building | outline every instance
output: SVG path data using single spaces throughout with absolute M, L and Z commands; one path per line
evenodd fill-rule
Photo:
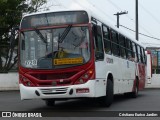
M 146 50 L 147 52 L 148 50 L 147 55 L 147 77 L 146 75 L 147 79 L 146 86 L 148 88 L 160 88 L 160 47 L 147 47 Z

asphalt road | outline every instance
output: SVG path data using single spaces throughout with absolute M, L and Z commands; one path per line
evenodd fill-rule
M 46 106 L 44 101 L 42 100 L 29 100 L 21 101 L 20 99 L 20 95 L 19 91 L 14 91 L 0 92 L 0 111 L 17 111 L 26 112 L 24 111 L 31 112 L 37 111 L 40 112 L 44 112 L 49 115 L 57 113 L 59 113 L 59 117 L 63 112 L 79 111 L 77 112 L 81 111 L 82 115 L 81 113 L 82 118 L 84 114 L 85 117 L 85 113 L 88 112 L 92 111 L 95 113 L 94 114 L 102 112 L 102 111 L 107 113 L 109 111 L 135 111 L 160 111 L 160 89 L 145 89 L 144 91 L 140 91 L 139 94 L 140 95 L 136 98 L 131 98 L 125 97 L 122 95 L 118 95 L 114 96 L 114 101 L 112 105 L 108 108 L 103 107 L 93 99 L 73 100 L 62 101 L 58 101 L 56 102 L 56 106 L 52 107 L 48 107 Z M 143 116 L 139 119 L 143 120 Z M 73 117 L 69 115 L 68 115 L 68 117 Z M 134 119 L 133 116 L 132 119 Z M 154 119 L 156 119 L 155 116 Z M 158 120 L 160 118 L 159 116 Z M 111 120 L 113 119 L 111 118 L 110 118 Z

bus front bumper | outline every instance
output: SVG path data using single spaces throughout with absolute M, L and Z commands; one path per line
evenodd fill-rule
M 53 99 L 51 98 L 59 99 L 68 98 L 66 99 L 77 98 L 90 98 L 103 96 L 105 95 L 106 85 L 106 81 L 104 80 L 90 80 L 84 84 L 73 85 L 67 86 L 47 87 L 29 87 L 25 86 L 22 84 L 20 84 L 20 88 L 21 100 L 34 99 Z

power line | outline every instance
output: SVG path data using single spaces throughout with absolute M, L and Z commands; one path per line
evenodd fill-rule
M 112 1 L 110 0 L 107 1 L 111 3 L 109 4 L 111 4 L 116 8 L 121 11 L 123 10 Z M 150 32 L 141 25 L 139 25 L 141 28 L 142 29 L 147 33 L 153 36 Z M 133 19 L 128 15 L 128 14 L 126 15 L 134 24 L 135 20 Z M 106 1 L 105 0 L 105 2 L 106 2 Z
M 109 16 L 108 18 L 112 20 L 112 21 L 116 21 L 113 19 L 111 19 L 113 18 L 108 15 L 103 11 L 99 9 L 96 7 L 94 6 L 96 5 L 94 5 L 88 1 L 87 2 L 91 5 L 93 5 L 91 6 L 97 9 L 97 10 L 102 12 L 105 16 Z M 73 1 L 82 7 L 88 9 L 92 11 L 91 9 L 86 7 L 78 2 L 76 1 L 78 0 L 71 0 Z
M 92 2 L 86 1 L 93 6 L 93 7 L 102 12 L 105 16 L 109 16 L 109 19 L 113 20 L 111 21 L 116 21 L 114 19 L 107 14 L 105 13 L 107 12 L 105 12 L 99 8 L 98 7 L 94 7 L 96 6 L 91 3 Z
M 90 4 L 95 8 L 100 11 L 104 14 L 106 15 L 104 16 L 110 16 L 108 15 L 103 11 L 100 9 L 96 7 L 95 7 L 96 6 L 91 3 L 92 2 L 86 1 Z M 158 40 L 160 40 L 159 38 L 154 37 L 141 33 L 138 34 L 145 36 L 146 37 L 147 37 Z M 119 25 L 133 32 L 135 32 L 135 31 L 125 26 L 121 25 Z M 86 7 L 81 4 L 75 0 L 74 2 L 75 2 L 81 6 L 81 7 L 86 8 Z M 109 1 L 115 6 L 119 9 L 122 10 L 112 2 L 109 0 L 107 1 Z M 62 5 L 62 4 L 61 3 L 61 5 Z M 89 8 L 87 8 L 87 9 L 88 9 Z M 90 10 L 91 10 L 91 9 L 90 8 Z M 110 19 L 111 19 L 111 18 L 110 17 Z M 112 18 L 112 20 L 113 20 L 113 19 Z M 114 19 L 114 21 L 115 21 L 115 20 Z
M 122 11 L 122 9 L 113 2 L 114 1 L 108 0 L 112 5 L 120 11 Z M 134 20 L 127 14 L 126 16 L 131 20 Z
M 107 1 L 111 3 L 109 4 L 111 4 L 116 8 L 121 11 L 123 10 L 112 1 L 110 0 Z M 148 30 L 141 25 L 139 25 L 141 28 L 142 29 L 149 34 L 152 35 Z M 128 14 L 126 15 L 134 24 L 135 20 L 133 19 L 128 15 Z M 106 2 L 106 1 L 105 0 L 105 2 Z
M 126 11 L 122 12 L 118 12 L 115 14 L 113 14 L 117 16 L 117 28 L 119 28 L 119 16 L 121 15 L 128 14 L 128 10 L 127 12 Z
M 155 39 L 156 40 L 160 40 L 160 39 L 152 36 L 147 35 L 142 33 L 137 33 L 139 34 L 149 38 Z M 122 25 L 118 25 L 125 28 L 133 32 L 135 32 L 135 30 L 134 30 Z
M 86 8 L 87 7 L 85 7 L 75 0 L 74 2 L 76 2 L 78 4 L 82 7 Z M 87 1 L 87 2 L 93 6 L 94 7 L 96 6 L 91 3 Z M 105 14 L 107 13 L 104 13 L 102 10 L 103 14 L 104 14 L 106 15 L 104 16 L 109 16 Z M 116 21 L 114 19 L 111 20 Z M 110 17 L 109 17 L 110 19 L 112 18 Z M 98 10 L 97 7 L 96 9 Z M 101 11 L 100 9 L 99 11 Z M 87 8 L 87 9 L 88 9 L 89 8 Z M 91 10 L 91 9 L 90 8 L 90 10 Z
M 156 17 L 148 10 L 139 2 L 139 4 L 145 12 L 151 16 L 153 20 L 154 19 L 158 24 L 160 24 L 160 20 Z

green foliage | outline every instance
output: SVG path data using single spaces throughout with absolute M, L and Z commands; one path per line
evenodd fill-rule
M 17 48 L 18 40 L 18 39 L 16 36 L 17 33 L 16 33 L 14 38 L 13 36 L 11 37 L 17 40 L 14 45 L 11 46 L 10 43 L 11 35 L 11 31 L 13 28 L 14 27 L 19 25 L 21 19 L 23 14 L 25 13 L 29 13 L 36 12 L 39 10 L 42 5 L 46 3 L 46 0 L 0 0 L 0 72 L 8 72 L 17 62 L 17 53 L 15 53 L 15 48 Z M 16 54 L 16 56 L 13 55 Z M 15 62 L 10 62 L 13 61 Z

